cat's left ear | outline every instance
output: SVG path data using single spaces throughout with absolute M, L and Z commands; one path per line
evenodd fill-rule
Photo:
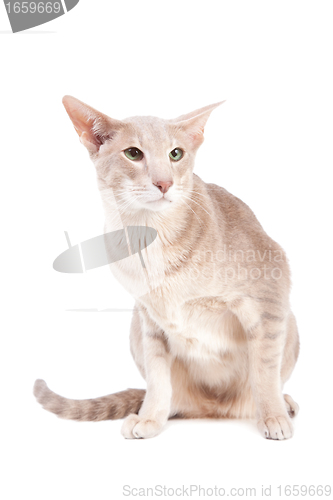
M 177 124 L 180 128 L 186 131 L 192 140 L 195 146 L 197 147 L 203 142 L 203 138 L 204 128 L 209 117 L 212 111 L 226 101 L 222 101 L 217 103 L 209 105 L 187 114 L 179 117 L 171 121 Z

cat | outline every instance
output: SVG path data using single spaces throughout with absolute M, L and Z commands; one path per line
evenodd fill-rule
M 125 438 L 148 438 L 157 435 L 171 416 L 190 418 L 222 417 L 256 418 L 260 433 L 267 439 L 285 440 L 293 435 L 292 418 L 298 413 L 299 407 L 289 395 L 282 393 L 283 385 L 292 373 L 299 353 L 299 340 L 296 322 L 289 303 L 290 273 L 285 254 L 281 247 L 267 235 L 249 207 L 226 190 L 213 184 L 207 184 L 193 173 L 195 155 L 204 138 L 204 128 L 210 113 L 222 103 L 207 106 L 175 119 L 165 120 L 153 117 L 136 117 L 120 120 L 110 118 L 71 96 L 64 96 L 63 103 L 82 143 L 86 147 L 95 166 L 106 217 L 105 231 L 115 228 L 116 206 L 123 226 L 147 226 L 157 230 L 158 236 L 155 242 L 142 251 L 145 268 L 137 255 L 110 265 L 112 272 L 135 299 L 130 335 L 131 351 L 138 369 L 146 381 L 147 390 L 131 389 L 92 400 L 70 400 L 53 393 L 42 379 L 35 382 L 34 394 L 44 408 L 64 418 L 80 420 L 124 419 L 121 432 Z

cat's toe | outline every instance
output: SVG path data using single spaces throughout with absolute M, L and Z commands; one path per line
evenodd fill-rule
M 260 419 L 258 422 L 258 426 L 259 430 L 263 436 L 267 439 L 280 440 L 288 439 L 292 437 L 293 433 L 293 429 L 292 424 L 289 417 L 283 416 L 269 416 L 264 419 Z
M 140 421 L 140 417 L 136 414 L 129 414 L 125 419 L 122 426 L 121 431 L 121 433 L 125 439 L 134 439 L 137 437 L 133 435 L 133 430 L 136 424 Z
M 295 417 L 297 415 L 299 411 L 299 405 L 294 401 L 290 395 L 287 394 L 283 394 L 286 406 L 288 413 L 291 418 Z
M 162 426 L 158 421 L 149 419 L 141 419 L 135 426 L 133 430 L 133 433 L 136 438 L 150 438 L 155 436 L 161 432 Z
M 122 427 L 121 432 L 123 436 L 127 439 L 133 439 L 148 438 L 156 436 L 161 430 L 163 426 L 160 422 L 152 419 L 146 419 L 136 414 L 130 414 L 124 421 Z

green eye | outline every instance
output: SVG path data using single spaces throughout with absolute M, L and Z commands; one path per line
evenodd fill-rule
M 124 149 L 124 154 L 125 154 L 127 158 L 133 161 L 140 161 L 143 157 L 143 152 L 137 148 L 133 147 L 132 147 L 125 150 Z
M 174 161 L 178 161 L 182 158 L 184 153 L 182 149 L 178 148 L 176 148 L 169 153 L 169 157 Z

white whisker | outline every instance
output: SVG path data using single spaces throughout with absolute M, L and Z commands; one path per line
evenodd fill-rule
M 195 203 L 210 216 L 212 215 L 208 212 L 207 211 L 205 208 L 194 200 L 192 200 L 194 199 L 183 194 L 184 197 L 194 202 Z
M 192 189 L 190 192 L 203 197 L 204 198 L 209 199 L 209 197 L 205 194 L 199 193 L 199 192 Z
M 192 208 L 181 198 L 181 202 L 182 200 L 194 214 L 202 224 L 203 224 L 202 220 L 200 218 Z

